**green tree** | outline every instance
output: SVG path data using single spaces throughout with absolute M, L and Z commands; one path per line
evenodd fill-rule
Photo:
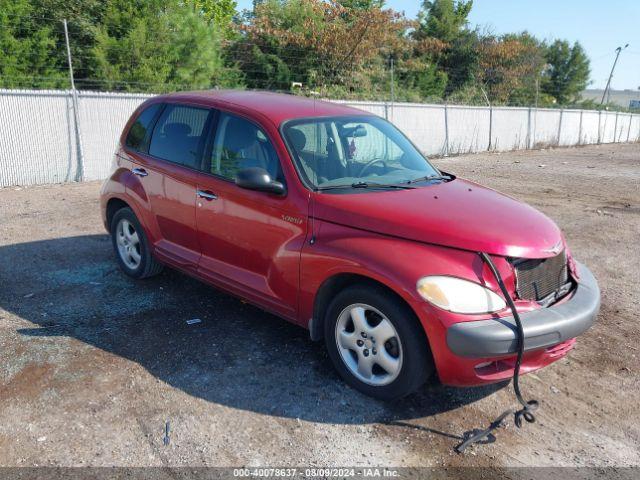
M 468 16 L 471 10 L 473 4 L 473 0 L 461 0 L 457 1 L 451 0 L 424 0 L 420 11 L 418 15 L 419 26 L 418 31 L 418 38 L 425 37 L 430 37 L 438 39 L 444 42 L 453 42 L 466 30 L 468 22 Z
M 437 46 L 434 53 L 428 54 L 427 57 L 432 60 L 446 73 L 448 81 L 445 94 L 449 95 L 455 91 L 463 88 L 474 80 L 478 66 L 478 36 L 476 32 L 468 29 L 468 17 L 473 4 L 472 0 L 435 0 L 431 1 L 425 0 L 421 10 L 418 15 L 418 27 L 414 33 L 414 38 L 419 42 L 435 42 Z
M 581 93 L 588 85 L 590 73 L 590 62 L 582 46 L 577 41 L 571 46 L 566 40 L 557 40 L 547 47 L 545 56 L 548 66 L 542 81 L 542 90 L 547 94 L 553 96 L 560 105 L 578 101 Z
M 55 33 L 52 27 L 38 22 L 31 2 L 27 0 L 0 0 L 0 87 L 7 88 L 68 88 L 68 75 L 65 69 L 66 65 L 61 57 L 55 55 L 56 39 Z
M 96 76 L 105 80 L 109 88 L 131 90 L 153 90 L 208 88 L 216 85 L 225 86 L 235 84 L 234 72 L 225 67 L 222 59 L 219 35 L 200 14 L 189 8 L 159 0 L 109 0 L 102 24 L 97 27 L 96 44 L 92 52 L 96 62 Z
M 441 99 L 444 95 L 448 79 L 445 72 L 439 70 L 435 64 L 426 63 L 419 61 L 418 65 L 413 65 L 409 63 L 409 69 L 407 73 L 404 77 L 406 87 L 410 90 L 415 89 L 421 99 Z
M 448 81 L 446 91 L 447 95 L 472 83 L 477 76 L 477 72 L 479 64 L 479 39 L 476 32 L 465 30 L 455 39 L 451 42 L 450 46 L 444 53 L 439 63 L 448 76 Z
M 106 6 L 103 0 L 28 0 L 33 9 L 33 15 L 39 25 L 49 27 L 54 35 L 56 44 L 51 54 L 52 60 L 67 66 L 67 53 L 62 23 L 65 18 L 68 23 L 71 55 L 73 60 L 74 75 L 76 79 L 95 78 L 95 62 L 91 52 L 95 44 L 96 25 L 100 25 Z M 96 88 L 100 87 L 99 83 L 85 83 L 80 79 L 78 86 Z
M 195 10 L 203 16 L 207 21 L 215 26 L 222 28 L 225 33 L 228 34 L 234 17 L 237 13 L 237 2 L 234 0 L 190 0 Z
M 338 3 L 344 7 L 351 9 L 361 10 L 365 10 L 373 8 L 383 8 L 386 0 L 338 0 Z

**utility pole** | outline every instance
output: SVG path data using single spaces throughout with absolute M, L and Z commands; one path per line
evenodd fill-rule
M 67 58 L 68 62 L 70 81 L 72 92 L 72 97 L 74 124 L 74 129 L 76 144 L 76 151 L 78 162 L 76 177 L 76 181 L 82 181 L 84 177 L 84 164 L 81 140 L 79 125 L 78 104 L 77 91 L 75 87 L 70 46 L 67 22 L 65 18 L 63 21 L 67 54 Z
M 622 50 L 626 49 L 629 45 L 627 42 L 624 47 L 620 47 L 620 46 L 616 48 L 616 56 L 609 76 L 601 101 L 601 105 L 603 105 L 605 98 L 606 97 L 609 90 L 612 77 L 619 57 Z
M 65 37 L 68 64 L 70 80 L 71 88 L 75 93 L 75 88 L 73 71 L 71 55 L 69 39 L 67 21 L 65 18 L 63 21 Z

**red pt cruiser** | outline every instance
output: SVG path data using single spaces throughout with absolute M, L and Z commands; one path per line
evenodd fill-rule
M 148 100 L 137 109 L 124 129 L 115 157 L 113 172 L 101 190 L 103 223 L 111 235 L 119 264 L 128 275 L 138 279 L 158 274 L 164 265 L 176 268 L 309 329 L 312 340 L 324 339 L 331 359 L 344 380 L 362 392 L 385 400 L 410 394 L 436 372 L 443 383 L 453 385 L 479 385 L 509 378 L 513 373 L 519 337 L 513 313 L 519 313 L 524 333 L 523 373 L 543 367 L 566 355 L 579 335 L 591 326 L 600 307 L 600 291 L 589 269 L 573 260 L 560 230 L 550 219 L 527 204 L 436 169 L 400 131 L 383 119 L 350 107 L 295 96 L 249 91 L 213 91 L 164 95 Z M 493 262 L 510 298 L 505 297 L 483 254 Z

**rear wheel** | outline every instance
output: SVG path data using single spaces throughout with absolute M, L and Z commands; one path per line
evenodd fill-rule
M 133 212 L 130 208 L 122 208 L 114 214 L 111 224 L 111 234 L 113 247 L 121 267 L 127 275 L 138 279 L 150 277 L 156 275 L 162 271 L 163 266 L 154 259 L 145 234 L 138 220 Z
M 420 388 L 435 370 L 429 349 L 427 339 L 411 309 L 399 299 L 384 289 L 376 286 L 353 286 L 342 291 L 334 299 L 327 310 L 325 321 L 325 338 L 329 355 L 338 371 L 346 382 L 361 392 L 379 399 L 388 400 L 405 396 Z

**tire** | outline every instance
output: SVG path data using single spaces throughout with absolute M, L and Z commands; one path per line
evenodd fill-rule
M 433 375 L 435 369 L 427 338 L 414 313 L 404 302 L 383 288 L 373 285 L 355 285 L 340 292 L 332 301 L 326 311 L 325 322 L 325 340 L 329 356 L 338 372 L 345 382 L 362 393 L 381 400 L 398 399 L 416 391 Z
M 112 244 L 119 264 L 123 271 L 129 276 L 136 279 L 141 279 L 151 277 L 160 273 L 163 269 L 163 265 L 155 260 L 151 251 L 148 240 L 142 227 L 136 216 L 130 208 L 126 207 L 117 211 L 114 215 L 111 222 L 111 234 Z

